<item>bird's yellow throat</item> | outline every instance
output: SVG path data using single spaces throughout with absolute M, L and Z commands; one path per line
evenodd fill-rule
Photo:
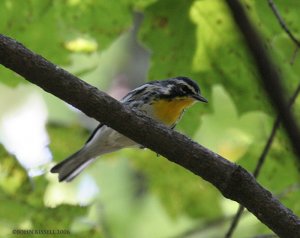
M 173 124 L 177 121 L 181 114 L 184 109 L 192 105 L 195 101 L 195 99 L 191 98 L 180 98 L 176 99 L 176 98 L 171 100 L 165 99 L 161 99 L 157 101 L 153 104 L 155 116 L 158 120 L 165 124 L 169 126 Z

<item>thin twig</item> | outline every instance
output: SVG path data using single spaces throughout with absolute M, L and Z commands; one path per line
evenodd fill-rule
M 242 215 L 245 207 L 243 205 L 239 205 L 239 207 L 236 214 L 233 219 L 231 224 L 226 234 L 225 233 L 225 238 L 230 238 L 235 230 Z
M 173 237 L 174 238 L 181 238 L 201 236 L 201 232 L 206 232 L 211 229 L 218 229 L 218 227 L 222 226 L 226 222 L 228 222 L 233 219 L 235 215 L 229 215 L 229 216 L 218 218 L 214 220 L 209 221 L 205 224 L 202 223 L 202 222 L 194 227 L 188 230 L 187 230 L 180 234 Z M 283 190 L 276 194 L 276 197 L 279 199 L 285 198 L 288 195 L 295 192 L 300 190 L 300 183 L 296 183 L 292 184 L 287 187 Z M 266 234 L 265 235 L 261 234 L 251 238 L 257 238 L 266 236 L 267 237 L 271 235 L 271 234 Z M 250 214 L 249 211 L 245 210 L 242 214 L 243 215 Z M 270 237 L 279 237 L 274 234 L 272 234 L 273 236 Z
M 273 125 L 270 135 L 264 148 L 260 156 L 255 169 L 253 173 L 254 177 L 257 178 L 265 161 L 267 155 L 269 151 L 276 134 L 281 122 L 281 118 L 280 115 L 278 115 Z M 300 43 L 295 37 L 286 25 L 273 0 L 268 0 L 268 2 L 278 21 L 284 30 L 288 35 L 290 38 L 296 45 L 294 52 L 290 61 L 290 64 L 293 65 L 300 46 Z M 225 238 L 230 238 L 238 224 L 239 221 L 244 210 L 244 206 L 240 205 L 236 214 L 227 233 L 226 232 Z M 298 95 L 300 91 L 300 83 L 289 101 L 288 106 L 289 107 L 291 107 Z
M 268 3 L 270 7 L 278 21 L 281 26 L 286 33 L 293 42 L 295 43 L 296 47 L 291 58 L 290 64 L 294 64 L 295 58 L 296 60 L 296 55 L 298 54 L 300 46 L 300 42 L 294 35 L 290 30 L 280 13 L 276 5 L 273 0 L 268 0 Z
M 281 122 L 281 120 L 280 116 L 277 116 L 270 134 L 266 144 L 259 158 L 255 169 L 252 175 L 256 178 L 258 177 L 267 155 L 270 149 L 276 134 Z M 225 238 L 230 238 L 238 224 L 239 221 L 244 210 L 244 206 L 240 205 L 227 233 L 226 232 Z M 300 90 L 300 83 L 289 101 L 289 106 L 290 108 L 299 94 Z
M 281 119 L 279 115 L 278 115 L 273 125 L 273 127 L 267 142 L 258 161 L 255 169 L 253 173 L 254 177 L 257 178 L 264 163 L 266 157 L 269 151 L 276 134 L 281 122 Z M 289 101 L 288 105 L 289 109 L 294 103 L 296 99 L 300 92 L 300 84 L 299 84 L 296 89 Z
M 246 14 L 244 9 L 238 0 L 226 0 L 231 11 L 236 24 L 239 28 L 244 37 L 245 42 L 252 56 L 255 63 L 260 76 L 259 78 L 274 107 L 277 111 L 277 113 L 281 116 L 282 122 L 293 149 L 297 157 L 296 158 L 300 160 L 300 130 L 296 120 L 293 114 L 289 109 L 287 104 L 286 96 L 287 94 L 284 89 L 281 78 L 277 71 L 275 66 L 266 51 L 262 41 L 259 35 L 249 20 Z
M 273 1 L 274 0 L 268 0 L 269 5 L 278 20 L 279 23 L 284 30 L 288 35 L 292 41 L 296 44 L 299 49 L 300 46 L 300 42 L 292 33 L 289 29 L 286 24 L 277 7 Z

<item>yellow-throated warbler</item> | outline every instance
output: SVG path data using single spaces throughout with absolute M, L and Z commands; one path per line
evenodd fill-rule
M 123 104 L 140 111 L 159 122 L 164 124 L 173 129 L 181 118 L 185 109 L 197 101 L 208 102 L 201 94 L 200 88 L 198 86 L 194 81 L 186 77 L 177 77 L 159 81 L 153 81 L 145 84 L 129 92 L 121 101 Z M 103 154 L 108 153 L 127 147 L 138 146 L 138 144 L 109 127 L 100 123 L 91 135 L 82 149 L 81 149 L 51 169 L 51 173 L 59 173 L 59 181 L 70 181 L 75 178 L 78 174 L 98 156 Z

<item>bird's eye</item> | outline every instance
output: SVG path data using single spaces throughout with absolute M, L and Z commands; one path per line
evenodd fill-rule
M 190 94 L 191 92 L 191 91 L 187 86 L 183 85 L 182 87 L 182 91 L 187 94 Z

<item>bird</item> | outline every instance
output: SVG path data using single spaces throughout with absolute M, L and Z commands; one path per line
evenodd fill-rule
M 180 76 L 163 80 L 151 81 L 140 86 L 134 89 L 121 99 L 121 103 L 150 117 L 158 122 L 163 124 L 172 129 L 173 130 L 182 117 L 186 109 L 198 101 L 207 103 L 209 101 L 201 95 L 200 88 L 196 82 L 187 77 Z M 111 128 L 100 122 L 96 128 L 92 133 L 82 148 L 61 162 L 56 165 L 51 169 L 51 173 L 58 173 L 59 182 L 70 182 L 76 177 L 90 164 L 99 156 L 104 154 L 109 153 L 128 147 L 142 147 L 142 146 Z

